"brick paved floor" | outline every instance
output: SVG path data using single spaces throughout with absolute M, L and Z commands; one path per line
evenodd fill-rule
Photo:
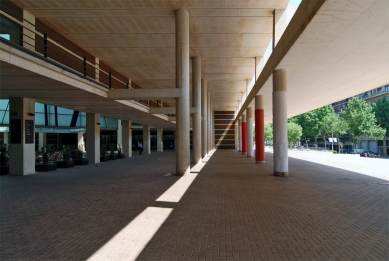
M 178 203 L 154 201 L 180 178 L 172 176 L 164 177 L 165 173 L 175 171 L 175 152 L 155 153 L 112 162 L 102 163 L 97 167 L 91 165 L 22 177 L 1 176 L 1 241 L 0 254 L 1 260 L 86 260 L 106 243 L 132 220 L 148 207 L 173 208 L 172 212 L 140 254 L 136 260 L 389 260 L 389 203 L 389 187 L 386 181 L 348 171 L 290 158 L 290 178 L 272 177 L 272 154 L 267 154 L 267 163 L 263 165 L 252 164 L 252 160 L 232 150 L 217 150 Z

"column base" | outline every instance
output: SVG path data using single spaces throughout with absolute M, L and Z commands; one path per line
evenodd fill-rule
M 248 158 L 253 158 L 253 156 L 247 155 Z
M 247 154 L 247 152 L 242 152 L 243 155 Z
M 257 164 L 265 164 L 265 161 L 256 161 Z
M 285 177 L 289 176 L 288 173 L 289 172 L 280 172 L 274 171 L 274 175 L 276 176 Z

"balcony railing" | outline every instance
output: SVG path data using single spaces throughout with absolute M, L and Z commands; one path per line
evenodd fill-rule
M 12 13 L 12 17 L 17 17 L 19 20 L 8 18 L 5 12 L 0 11 L 0 24 L 1 22 L 0 42 L 13 47 L 25 53 L 38 58 L 89 81 L 99 85 L 107 89 L 118 88 L 132 89 L 134 88 L 129 81 L 123 81 L 123 77 L 120 76 L 111 71 L 102 69 L 96 61 L 92 59 L 90 54 L 81 52 L 58 39 L 43 29 L 36 26 L 18 15 L 4 6 L 0 5 L 2 10 L 7 10 L 7 13 Z M 160 101 L 152 100 L 146 101 L 137 100 L 136 102 L 140 103 L 148 107 L 152 105 L 159 107 L 162 105 Z M 9 26 L 11 24 L 16 26 Z

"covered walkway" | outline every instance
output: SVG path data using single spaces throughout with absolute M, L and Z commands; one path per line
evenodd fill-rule
M 288 159 L 290 178 L 280 178 L 273 175 L 272 154 L 267 154 L 267 161 L 265 165 L 253 164 L 252 160 L 234 150 L 217 150 L 200 172 L 188 176 L 196 178 L 180 200 L 156 201 L 177 181 L 188 177 L 166 176 L 175 171 L 175 152 L 156 153 L 103 163 L 98 166 L 90 165 L 19 177 L 1 176 L 1 260 L 208 260 L 389 260 L 388 214 L 389 210 L 387 181 L 348 171 L 292 158 Z M 131 231 L 132 222 L 137 222 L 136 230 Z

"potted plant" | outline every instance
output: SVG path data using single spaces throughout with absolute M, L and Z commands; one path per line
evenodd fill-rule
M 65 146 L 65 144 L 62 148 L 62 160 L 60 160 L 56 162 L 57 166 L 57 168 L 68 168 L 73 167 L 75 166 L 75 162 L 72 160 L 71 155 L 71 151 L 70 146 Z
M 117 159 L 117 155 L 113 152 L 115 152 L 115 149 L 116 145 L 115 144 L 111 144 L 110 147 L 110 153 L 109 160 L 115 160 Z
M 87 165 L 89 164 L 89 160 L 84 157 L 84 152 L 83 154 L 82 148 L 80 145 L 77 150 L 76 148 L 75 155 L 75 160 L 74 158 L 75 165 Z
M 120 144 L 118 144 L 118 151 L 117 155 L 118 159 L 124 159 L 125 158 L 125 154 L 122 154 L 122 148 Z
M 9 173 L 9 161 L 8 148 L 6 144 L 2 144 L 4 145 L 0 145 L 0 175 L 8 175 Z
M 56 166 L 55 162 L 51 161 L 50 163 L 50 156 L 52 152 L 52 148 L 50 145 L 45 147 L 45 146 L 42 147 L 38 157 L 37 158 L 35 168 L 36 171 L 49 171 L 56 170 L 57 167 Z
M 106 155 L 106 148 L 103 144 L 100 148 L 100 162 L 104 162 L 109 161 L 109 156 Z

